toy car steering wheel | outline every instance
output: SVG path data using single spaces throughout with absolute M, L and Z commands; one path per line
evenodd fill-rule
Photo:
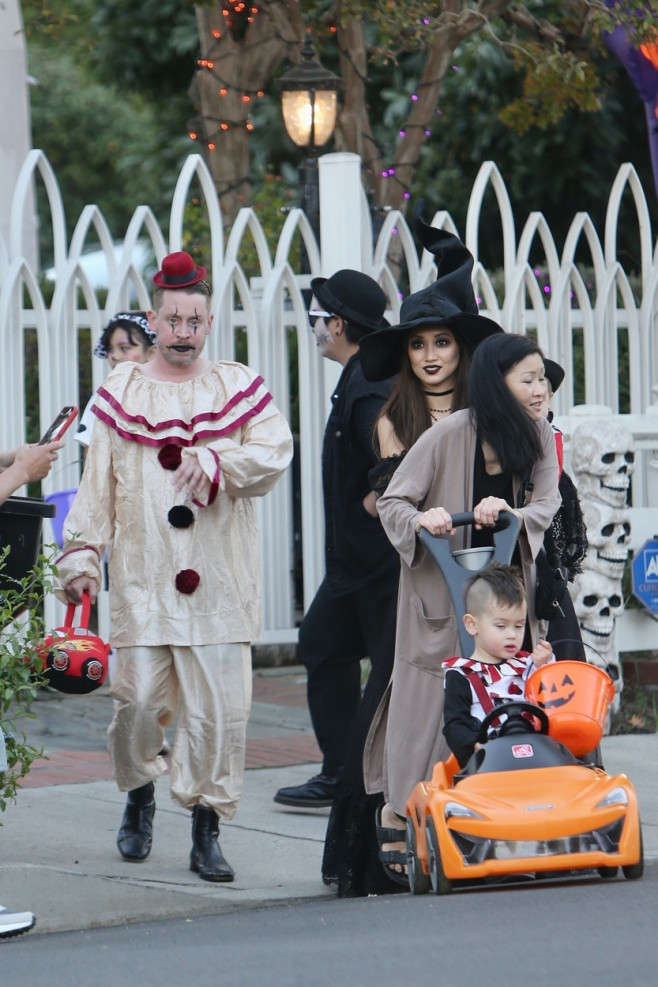
M 529 702 L 519 700 L 507 702 L 493 708 L 482 720 L 477 738 L 477 743 L 484 744 L 490 739 L 488 732 L 489 728 L 499 716 L 504 715 L 508 717 L 495 736 L 502 736 L 515 732 L 509 727 L 513 724 L 518 727 L 520 722 L 525 724 L 527 729 L 522 732 L 537 732 L 547 736 L 549 729 L 549 722 L 548 717 L 544 710 Z M 524 713 L 528 713 L 540 720 L 539 730 L 534 729 L 532 724 L 521 715 Z

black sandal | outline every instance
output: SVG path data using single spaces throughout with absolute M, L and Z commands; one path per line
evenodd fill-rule
M 391 868 L 390 864 L 397 864 L 407 867 L 407 853 L 397 850 L 382 850 L 382 844 L 389 843 L 405 842 L 406 836 L 404 830 L 385 827 L 381 825 L 381 810 L 383 806 L 379 806 L 376 811 L 375 817 L 376 835 L 379 846 L 378 856 L 388 877 L 393 881 L 409 889 L 408 873 L 400 872 Z

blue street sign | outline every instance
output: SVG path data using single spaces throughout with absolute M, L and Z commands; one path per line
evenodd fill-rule
M 646 542 L 634 558 L 631 566 L 632 590 L 635 597 L 653 614 L 658 614 L 658 538 Z

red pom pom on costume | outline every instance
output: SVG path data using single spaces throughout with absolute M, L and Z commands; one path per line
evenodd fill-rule
M 185 594 L 191 594 L 196 590 L 200 582 L 200 576 L 194 569 L 186 569 L 177 573 L 175 580 L 175 586 L 178 591 Z
M 175 471 L 180 465 L 182 460 L 182 451 L 180 446 L 169 443 L 161 448 L 158 453 L 158 459 L 163 469 Z

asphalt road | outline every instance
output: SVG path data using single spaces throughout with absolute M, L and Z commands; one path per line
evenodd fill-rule
M 32 936 L 0 943 L 0 972 L 3 984 L 36 987 L 120 987 L 124 984 L 153 983 L 165 986 L 194 983 L 194 987 L 336 987 L 343 984 L 367 987 L 398 983 L 458 987 L 505 985 L 509 986 L 558 987 L 646 987 L 658 981 L 658 945 L 653 931 L 658 903 L 658 866 L 652 865 L 640 881 L 583 879 L 573 882 L 545 882 L 531 886 L 459 891 L 448 897 L 397 895 L 345 900 L 332 899 L 179 920 L 142 923 L 83 932 Z

